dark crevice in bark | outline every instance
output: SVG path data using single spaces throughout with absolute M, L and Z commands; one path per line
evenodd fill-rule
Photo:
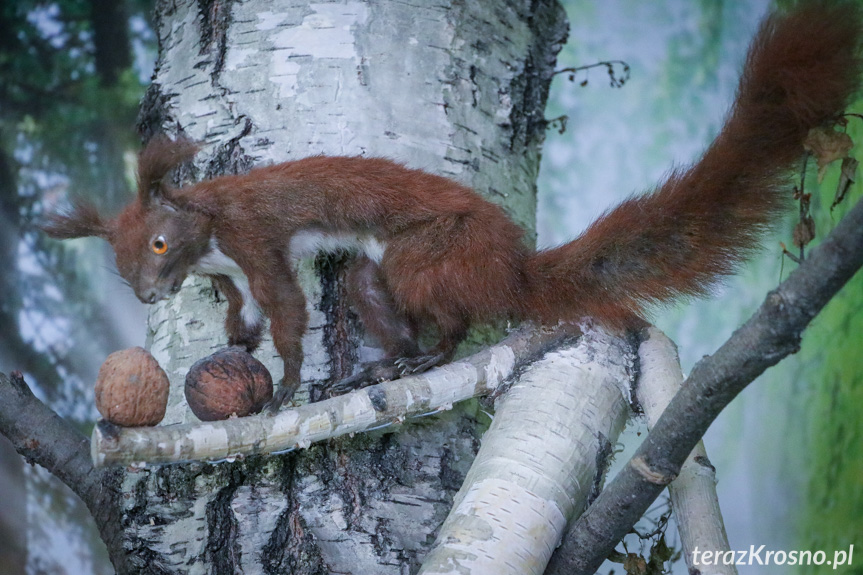
M 163 132 L 163 127 L 172 118 L 168 112 L 168 103 L 175 94 L 167 94 L 162 91 L 162 85 L 157 82 L 152 81 L 146 90 L 140 103 L 135 125 L 136 130 L 144 145 L 148 143 L 152 137 Z M 162 66 L 165 49 L 161 32 L 163 18 L 174 12 L 175 8 L 167 2 L 161 2 L 153 12 L 153 29 L 156 34 L 158 56 L 154 66 L 152 79 L 155 80 Z
M 206 507 L 207 529 L 206 551 L 209 563 L 215 573 L 235 573 L 240 566 L 241 556 L 240 545 L 238 539 L 239 527 L 236 515 L 232 506 L 236 492 L 242 486 L 254 486 L 260 478 L 265 460 L 260 457 L 254 457 L 247 460 L 204 466 L 204 474 L 217 476 L 217 483 L 224 486 L 211 498 Z M 166 498 L 175 492 L 175 488 L 169 484 L 160 498 Z M 185 499 L 193 503 L 195 494 L 191 491 Z
M 262 548 L 262 565 L 264 572 L 270 575 L 280 575 L 284 573 L 307 573 L 311 575 L 324 575 L 328 571 L 324 568 L 319 550 L 311 533 L 306 527 L 300 511 L 300 504 L 294 493 L 295 484 L 294 480 L 297 472 L 297 454 L 292 453 L 281 456 L 281 481 L 280 490 L 285 496 L 287 505 L 278 518 L 276 525 L 267 542 Z
M 599 445 L 595 459 L 596 471 L 592 485 L 585 507 L 576 511 L 579 515 L 598 497 L 602 490 L 608 470 L 613 460 L 614 447 L 606 436 L 600 433 L 596 439 Z
M 137 477 L 132 489 L 126 491 L 126 496 L 131 491 L 135 502 L 124 512 L 122 499 L 118 499 L 116 506 L 121 516 L 122 532 L 122 544 L 131 567 L 130 572 L 135 573 L 171 574 L 176 572 L 164 563 L 166 556 L 151 547 L 152 543 L 146 536 L 137 534 L 143 529 L 154 526 L 168 525 L 192 514 L 191 507 L 194 503 L 196 478 L 212 467 L 199 464 L 184 464 L 186 465 L 168 466 L 134 472 Z M 118 491 L 121 487 L 125 472 L 118 470 L 116 482 Z M 154 503 L 169 501 L 173 503 L 169 509 L 155 506 Z
M 253 129 L 253 123 L 247 118 L 242 118 L 244 125 L 240 133 L 215 149 L 213 157 L 208 163 L 203 178 L 208 179 L 228 174 L 244 174 L 250 172 L 255 163 L 254 158 L 246 154 L 239 140 L 251 133 Z
M 313 387 L 310 391 L 312 401 L 320 401 L 327 385 L 332 382 L 336 382 L 351 375 L 358 359 L 357 348 L 359 341 L 359 322 L 355 313 L 351 310 L 348 302 L 345 278 L 349 266 L 353 259 L 352 255 L 344 253 L 317 256 L 315 266 L 321 282 L 322 295 L 320 306 L 326 318 L 323 328 L 323 343 L 330 359 L 330 368 L 329 381 Z
M 231 507 L 231 503 L 239 484 L 232 480 L 226 486 L 219 490 L 207 505 L 206 511 L 208 531 L 207 546 L 208 561 L 215 573 L 231 573 L 236 571 L 241 559 L 241 551 L 237 540 L 238 526 L 236 518 Z
M 201 42 L 201 56 L 210 56 L 210 60 L 200 64 L 212 64 L 211 79 L 214 86 L 218 85 L 218 80 L 224 66 L 225 57 L 227 50 L 227 33 L 231 23 L 231 12 L 233 0 L 198 0 L 198 9 L 201 20 L 200 32 Z
M 639 416 L 644 414 L 643 406 L 638 401 L 637 394 L 638 382 L 640 381 L 641 365 L 641 359 L 640 355 L 637 351 L 649 333 L 646 328 L 638 330 L 632 330 L 625 335 L 632 351 L 632 369 L 631 380 L 633 383 L 629 392 L 629 398 L 630 408 L 634 414 Z
M 164 93 L 160 84 L 153 82 L 148 88 L 141 102 L 140 108 L 136 123 L 136 129 L 141 138 L 144 145 L 157 134 L 163 133 L 165 125 L 174 120 L 168 112 L 168 104 L 172 95 Z
M 459 490 L 464 482 L 466 474 L 466 468 L 459 464 L 460 454 L 445 444 L 442 448 L 439 478 L 442 487 L 449 493 L 453 495 Z M 481 432 L 476 429 L 475 421 L 471 419 L 463 418 L 459 423 L 463 436 L 471 439 L 471 452 L 474 456 L 479 450 L 480 444 Z
M 89 491 L 89 495 L 84 500 L 96 523 L 101 538 L 108 548 L 110 558 L 117 574 L 136 573 L 141 571 L 132 568 L 132 557 L 126 553 L 123 544 L 125 532 L 123 523 L 124 519 L 122 500 L 122 484 L 124 473 L 121 469 L 106 469 L 99 472 L 99 481 Z
M 512 93 L 521 95 L 521 105 L 513 107 L 510 119 L 512 126 L 510 149 L 514 150 L 539 145 L 544 141 L 547 124 L 544 113 L 558 54 L 567 40 L 569 29 L 569 24 L 562 6 L 555 0 L 537 0 L 532 3 L 530 14 L 526 16 L 531 30 L 537 41 L 533 44 L 526 61 L 522 75 L 513 81 Z

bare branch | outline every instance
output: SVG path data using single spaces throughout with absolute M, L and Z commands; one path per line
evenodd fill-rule
M 520 328 L 500 343 L 472 356 L 419 375 L 379 384 L 341 396 L 281 411 L 274 416 L 264 414 L 222 421 L 139 428 L 121 428 L 101 423 L 93 431 L 92 454 L 96 466 L 158 464 L 197 460 L 218 460 L 250 455 L 282 452 L 330 438 L 386 426 L 408 417 L 451 408 L 454 402 L 491 393 L 523 363 L 532 359 L 549 345 L 575 331 L 575 326 L 563 326 L 553 329 Z
M 812 319 L 855 273 L 863 264 L 863 202 L 859 202 L 799 267 L 776 289 L 769 293 L 759 310 L 714 354 L 699 362 L 633 457 L 586 512 L 572 527 L 551 562 L 548 574 L 594 573 L 604 559 L 661 492 L 679 473 L 681 465 L 712 422 L 726 405 L 763 371 L 799 349 L 802 332 Z
M 699 440 L 695 447 L 683 464 L 679 476 L 668 486 L 681 540 L 683 554 L 691 573 L 703 571 L 704 566 L 693 564 L 695 549 L 725 552 L 730 550 L 716 491 L 716 472 L 708 458 L 703 442 Z M 652 429 L 672 398 L 680 389 L 683 379 L 676 347 L 668 337 L 655 327 L 650 327 L 645 330 L 646 337 L 641 343 L 638 350 L 640 370 L 636 391 L 636 396 L 646 416 L 648 428 Z M 712 565 L 711 575 L 738 575 L 735 564 Z

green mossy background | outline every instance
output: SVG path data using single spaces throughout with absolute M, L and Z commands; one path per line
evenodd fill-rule
M 800 549 L 825 550 L 830 557 L 832 551 L 846 549 L 854 543 L 859 553 L 856 564 L 845 568 L 844 573 L 863 573 L 863 413 L 863 274 L 859 271 L 822 312 L 805 334 L 801 353 L 804 384 L 803 406 L 805 420 L 811 422 L 805 447 L 808 457 L 800 471 L 807 476 L 800 526 Z M 813 182 L 813 212 L 819 237 L 823 237 L 863 195 L 863 188 L 859 181 L 853 184 L 842 204 L 831 210 L 839 178 L 839 168 L 837 164 L 831 167 L 820 186 Z M 850 117 L 847 130 L 856 144 L 852 154 L 859 158 L 863 147 L 863 119 Z M 860 112 L 863 108 L 861 99 L 850 110 Z M 819 568 L 804 569 L 805 572 L 819 572 Z
M 800 391 L 790 414 L 800 413 L 800 419 L 790 418 L 788 427 L 805 430 L 804 455 L 797 470 L 805 480 L 799 513 L 798 532 L 799 549 L 824 550 L 829 558 L 835 550 L 846 550 L 854 544 L 858 553 L 854 564 L 840 568 L 845 573 L 863 574 L 863 279 L 859 271 L 821 313 L 805 333 L 802 348 L 799 354 L 801 370 L 792 376 L 799 379 L 792 388 Z M 858 168 L 856 182 L 852 184 L 842 204 L 832 208 L 839 179 L 839 162 L 834 162 L 819 185 L 811 168 L 807 178 L 807 190 L 812 192 L 812 215 L 816 222 L 817 238 L 823 238 L 852 206 L 863 199 L 862 171 Z M 863 118 L 850 116 L 846 130 L 856 144 L 850 154 L 860 160 L 863 153 Z M 847 111 L 860 114 L 863 110 L 863 98 L 859 98 Z M 802 573 L 821 573 L 825 567 L 800 567 Z

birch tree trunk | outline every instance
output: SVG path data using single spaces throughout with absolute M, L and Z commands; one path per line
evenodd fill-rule
M 533 230 L 536 179 L 544 127 L 543 110 L 556 55 L 566 35 L 565 15 L 555 0 L 403 2 L 395 1 L 293 2 L 266 0 L 162 0 L 157 7 L 160 54 L 154 81 L 142 107 L 140 129 L 145 136 L 159 131 L 182 132 L 204 144 L 192 177 L 203 178 L 316 154 L 385 156 L 466 183 L 500 204 L 524 229 Z M 126 472 L 123 477 L 123 541 L 131 568 L 147 573 L 406 573 L 414 571 L 431 545 L 474 456 L 485 417 L 469 404 L 391 431 L 333 440 L 296 453 L 215 464 L 194 463 Z M 182 398 L 183 377 L 192 363 L 226 343 L 221 325 L 225 308 L 207 282 L 189 281 L 175 298 L 154 308 L 149 321 L 148 346 L 172 379 L 172 391 L 166 424 L 194 420 Z M 340 260 L 320 259 L 300 263 L 311 321 L 304 343 L 303 385 L 295 398 L 304 402 L 323 379 L 347 375 L 356 361 L 374 356 L 340 295 Z M 278 380 L 282 371 L 269 341 L 257 354 Z

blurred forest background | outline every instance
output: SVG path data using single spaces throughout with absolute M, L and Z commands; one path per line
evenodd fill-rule
M 114 273 L 111 253 L 100 239 L 50 242 L 34 228 L 41 215 L 78 194 L 94 198 L 106 213 L 117 209 L 132 195 L 137 138 L 135 119 L 155 61 L 156 41 L 150 16 L 153 0 L 15 0 L 0 7 L 0 371 L 21 370 L 39 397 L 88 433 L 96 417 L 92 388 L 99 365 L 112 350 L 143 344 L 145 310 Z M 607 0 L 603 2 L 567 1 L 572 36 L 559 59 L 559 68 L 612 59 L 627 60 L 633 77 L 620 89 L 610 88 L 603 68 L 556 80 L 546 117 L 569 116 L 563 135 L 552 123 L 545 148 L 540 182 L 539 245 L 554 245 L 575 235 L 604 210 L 630 193 L 646 190 L 674 165 L 691 162 L 716 133 L 732 96 L 747 43 L 770 3 L 765 0 Z M 806 333 L 803 350 L 766 375 L 733 403 L 707 435 L 707 446 L 719 477 L 719 493 L 733 550 L 766 544 L 768 549 L 847 549 L 863 531 L 863 427 L 858 411 L 863 405 L 863 358 L 859 336 L 863 329 L 863 278 L 858 275 Z M 0 437 L 0 574 L 112 573 L 85 506 L 41 468 L 29 466 Z M 679 344 L 685 371 L 721 344 L 795 264 L 781 261 L 780 240 L 790 244 L 793 209 L 787 222 L 765 244 L 764 255 L 710 299 L 656 312 L 657 323 Z M 825 234 L 848 207 L 830 210 L 837 174 L 829 172 L 813 202 L 819 235 Z M 759 574 L 787 572 L 787 568 L 754 567 Z M 848 131 L 859 140 L 862 127 L 854 121 Z M 860 186 L 853 186 L 849 204 L 860 198 Z M 859 564 L 844 572 L 863 573 Z M 818 189 L 813 177 L 806 189 Z M 681 561 L 674 572 L 686 572 Z

